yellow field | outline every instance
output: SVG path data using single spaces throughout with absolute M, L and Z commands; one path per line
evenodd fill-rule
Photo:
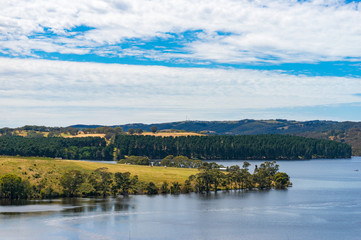
M 15 135 L 19 136 L 23 136 L 24 137 L 28 136 L 29 132 L 29 131 L 22 130 L 22 131 L 17 130 L 16 132 L 15 130 Z M 48 136 L 49 132 L 36 132 L 46 137 Z
M 182 136 L 204 136 L 203 134 L 191 132 L 159 132 L 155 133 L 149 132 L 145 132 L 140 135 L 146 135 L 162 137 L 167 137 L 171 136 L 175 137 Z
M 170 168 L 145 166 L 121 164 L 100 163 L 71 160 L 59 160 L 47 158 L 29 158 L 0 156 L 0 176 L 10 173 L 14 173 L 24 179 L 28 179 L 33 184 L 42 184 L 46 186 L 51 186 L 55 189 L 59 189 L 59 179 L 67 170 L 78 170 L 84 173 L 90 173 L 99 168 L 107 168 L 107 171 L 114 173 L 117 172 L 130 172 L 131 176 L 138 175 L 139 180 L 147 182 L 151 181 L 160 186 L 165 180 L 169 183 L 174 182 L 178 182 L 182 184 L 189 176 L 198 172 L 198 169 Z

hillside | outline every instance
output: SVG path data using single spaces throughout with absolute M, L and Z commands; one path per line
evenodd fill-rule
M 69 170 L 77 170 L 87 174 L 89 174 L 97 169 L 106 169 L 109 173 L 122 172 L 130 172 L 132 176 L 138 175 L 140 181 L 148 182 L 152 181 L 159 186 L 165 181 L 169 182 L 178 182 L 183 183 L 190 175 L 198 173 L 198 169 L 180 168 L 167 167 L 169 168 L 121 164 L 115 164 L 92 162 L 68 160 L 58 160 L 42 158 L 34 158 L 14 157 L 0 156 L 0 177 L 8 173 L 12 173 L 19 176 L 24 179 L 28 179 L 32 185 L 37 185 L 42 184 L 44 189 L 45 188 L 50 185 L 54 190 L 59 191 L 61 187 L 59 182 L 62 175 Z
M 244 119 L 246 120 L 234 121 L 188 121 L 164 123 L 151 124 L 133 123 L 135 124 L 115 125 L 111 127 L 122 127 L 124 131 L 127 131 L 131 128 L 135 129 L 138 128 L 148 132 L 151 126 L 156 126 L 158 130 L 172 129 L 183 130 L 191 132 L 193 131 L 197 132 L 206 131 L 209 133 L 219 134 L 244 135 L 267 134 L 276 134 L 297 133 L 299 134 L 309 132 L 325 132 L 333 130 L 344 131 L 356 128 L 361 129 L 361 122 L 347 122 L 325 121 L 316 120 L 312 121 L 291 121 L 279 119 L 273 120 L 258 120 Z M 95 128 L 100 126 L 98 125 L 74 125 L 70 127 L 81 129 L 86 128 Z
M 143 135 L 163 136 L 182 136 L 197 135 L 197 133 L 212 135 L 246 135 L 269 134 L 285 134 L 322 139 L 326 139 L 346 143 L 352 146 L 352 155 L 361 155 L 361 122 L 348 122 L 326 121 L 292 121 L 280 119 L 272 120 L 256 120 L 246 119 L 238 121 L 188 121 L 152 124 L 145 124 L 139 123 L 120 125 L 109 126 L 93 125 L 75 125 L 67 127 L 26 126 L 12 129 L 10 128 L 4 128 L 0 129 L 0 135 L 17 135 L 31 137 L 41 137 L 45 136 L 50 137 L 58 136 L 65 137 L 73 137 L 100 136 L 109 139 L 120 133 L 124 134 L 130 129 L 143 130 Z M 156 134 L 150 133 L 150 128 L 154 126 L 158 129 Z M 80 130 L 88 130 L 87 134 L 82 134 Z M 95 131 L 88 131 L 93 129 Z
M 292 121 L 280 119 L 272 120 L 256 120 L 244 119 L 246 120 L 234 121 L 186 121 L 165 123 L 147 124 L 138 123 L 112 126 L 115 127 L 122 127 L 126 131 L 131 128 L 135 129 L 138 128 L 148 132 L 151 126 L 156 126 L 158 130 L 173 129 L 189 131 L 202 132 L 210 134 L 243 135 L 270 134 L 286 134 L 323 139 L 328 139 L 340 142 L 344 142 L 352 146 L 353 155 L 361 155 L 361 122 L 348 122 L 326 121 L 315 120 L 313 121 Z M 99 125 L 75 125 L 71 127 L 80 129 L 85 128 L 99 127 Z

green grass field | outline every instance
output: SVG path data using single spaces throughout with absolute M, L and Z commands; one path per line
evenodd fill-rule
M 60 188 L 59 181 L 60 177 L 68 170 L 78 170 L 84 173 L 90 173 L 99 168 L 107 168 L 107 171 L 114 173 L 117 172 L 130 172 L 131 176 L 138 175 L 139 180 L 146 182 L 152 181 L 159 186 L 166 180 L 168 183 L 175 182 L 183 183 L 189 176 L 198 172 L 198 169 L 171 168 L 143 166 L 136 165 L 118 164 L 100 163 L 71 160 L 59 160 L 48 158 L 26 157 L 18 157 L 0 156 L 0 176 L 4 175 L 8 173 L 13 173 L 19 176 L 23 179 L 28 179 L 33 184 L 42 184 L 45 186 L 50 186 L 56 190 Z

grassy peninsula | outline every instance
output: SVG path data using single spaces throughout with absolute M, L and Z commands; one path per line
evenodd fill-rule
M 249 172 L 250 163 L 244 162 L 242 168 L 237 165 L 225 168 L 214 162 L 203 162 L 199 164 L 197 159 L 194 163 L 185 157 L 175 157 L 169 156 L 160 162 L 166 166 L 143 166 L 122 164 L 115 164 L 97 163 L 69 160 L 62 160 L 31 158 L 0 157 L 0 198 L 15 199 L 64 197 L 87 196 L 100 196 L 138 194 L 174 194 L 196 192 L 200 193 L 220 190 L 245 189 L 269 189 L 273 188 L 282 189 L 287 188 L 290 184 L 289 177 L 286 173 L 278 171 L 278 166 L 275 161 L 271 162 L 265 162 L 255 167 L 253 174 Z M 147 157 L 133 157 L 129 159 L 139 163 L 138 159 Z M 190 162 L 193 168 L 180 167 Z M 178 168 L 168 167 L 167 166 L 178 166 Z
M 97 169 L 106 169 L 109 173 L 122 172 L 128 172 L 133 176 L 137 175 L 140 181 L 149 182 L 153 182 L 159 187 L 164 181 L 171 182 L 184 182 L 189 176 L 198 172 L 198 169 L 167 167 L 168 168 L 123 164 L 115 164 L 70 160 L 59 160 L 47 158 L 29 157 L 16 157 L 0 156 L 0 176 L 10 173 L 12 173 L 24 179 L 28 179 L 30 183 L 35 185 L 42 184 L 46 187 L 51 186 L 58 191 L 61 189 L 60 184 L 60 177 L 66 172 L 72 170 L 77 170 L 88 175 Z

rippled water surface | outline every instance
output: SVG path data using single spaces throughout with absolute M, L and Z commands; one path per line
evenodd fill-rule
M 354 157 L 350 159 L 332 160 L 286 161 L 278 162 L 281 171 L 287 172 L 292 177 L 293 187 L 287 190 L 253 191 L 236 191 L 212 193 L 208 195 L 198 194 L 155 196 L 132 196 L 128 198 L 88 199 L 78 199 L 45 201 L 1 202 L 0 209 L 0 239 L 244 239 L 291 240 L 300 239 L 337 240 L 341 239 L 356 240 L 361 239 L 361 157 Z M 223 165 L 242 165 L 242 161 L 224 161 Z M 254 161 L 253 165 L 260 162 Z

